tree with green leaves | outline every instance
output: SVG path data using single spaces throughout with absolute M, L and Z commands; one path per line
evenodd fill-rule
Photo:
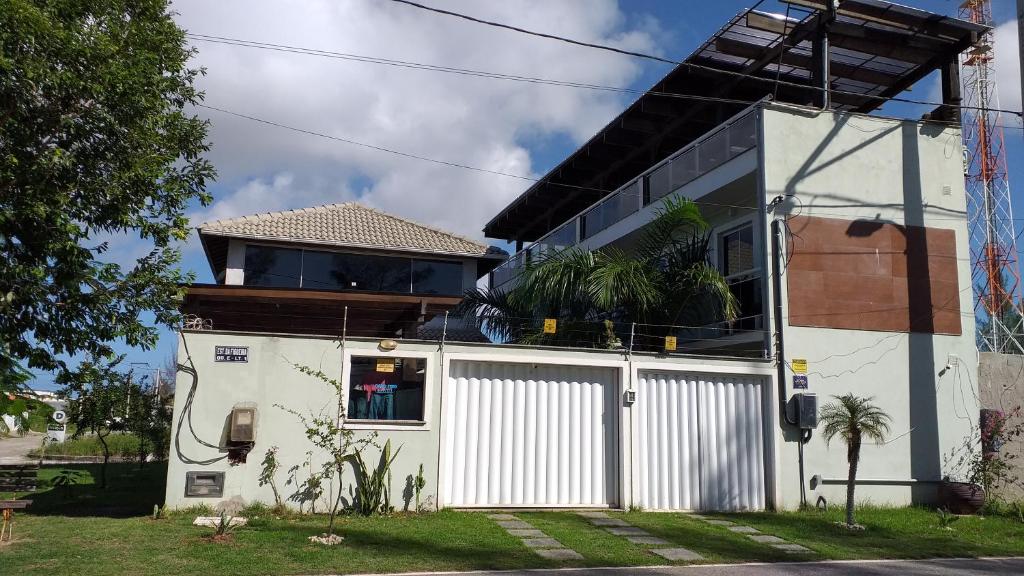
M 593 251 L 577 247 L 541 255 L 528 263 L 512 288 L 477 289 L 468 291 L 458 313 L 473 315 L 482 327 L 504 341 L 533 344 L 619 346 L 624 335 L 616 335 L 612 326 L 632 323 L 651 324 L 656 336 L 671 335 L 673 326 L 698 326 L 737 318 L 739 306 L 724 277 L 710 261 L 710 228 L 694 202 L 670 197 L 665 200 L 655 219 L 645 226 L 634 248 L 628 252 L 612 246 Z M 558 319 L 558 330 L 553 334 L 545 334 L 539 321 L 545 318 Z M 647 342 L 634 346 L 642 349 Z
M 128 379 L 126 417 L 124 423 L 125 430 L 135 436 L 138 441 L 137 456 L 140 468 L 144 466 L 149 455 L 153 455 L 158 460 L 163 460 L 168 454 L 171 435 L 172 414 L 170 402 L 158 394 L 155 385 L 145 387 L 142 380 L 136 381 L 133 374 L 129 370 Z
M 29 368 L 69 372 L 66 358 L 76 355 L 108 357 L 114 340 L 133 346 L 152 347 L 158 339 L 158 328 L 143 321 L 142 313 L 151 312 L 157 324 L 171 325 L 176 321 L 179 284 L 191 280 L 176 267 L 181 255 L 176 247 L 190 233 L 185 211 L 194 202 L 205 204 L 212 200 L 204 188 L 215 172 L 205 159 L 207 123 L 188 111 L 202 99 L 193 82 L 202 71 L 188 66 L 194 52 L 172 17 L 168 0 L 0 0 L 0 313 L 0 340 L 10 354 Z M 109 261 L 109 241 L 142 241 L 150 250 L 129 268 Z
M 58 376 L 58 382 L 64 386 L 63 394 L 68 400 L 67 408 L 68 422 L 76 427 L 73 437 L 80 437 L 87 433 L 95 436 L 103 448 L 103 459 L 100 478 L 100 489 L 107 488 L 107 470 L 111 454 L 107 438 L 112 432 L 125 430 L 132 384 L 130 374 L 116 369 L 123 356 L 112 359 L 94 357 L 81 363 L 77 370 L 66 372 Z
M 846 526 L 855 528 L 854 513 L 854 500 L 856 480 L 862 442 L 866 438 L 879 443 L 883 442 L 890 431 L 891 417 L 873 403 L 873 398 L 864 398 L 849 394 L 835 397 L 835 401 L 824 405 L 818 418 L 826 444 L 836 437 L 840 437 L 847 446 L 847 458 L 849 466 L 847 485 L 846 512 Z

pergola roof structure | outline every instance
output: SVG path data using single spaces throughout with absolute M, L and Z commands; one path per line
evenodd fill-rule
M 954 71 L 959 54 L 973 45 L 987 28 L 971 22 L 877 0 L 842 0 L 834 17 L 826 14 L 826 0 L 788 0 L 795 18 L 750 9 L 740 13 L 598 133 L 493 218 L 483 229 L 487 237 L 521 241 L 534 241 L 655 164 L 750 105 L 764 98 L 801 105 L 821 105 L 824 93 L 819 54 L 828 53 L 831 109 L 870 113 L 929 74 L 945 67 Z M 936 110 L 940 118 L 955 119 L 958 107 Z M 816 50 L 827 29 L 828 51 Z

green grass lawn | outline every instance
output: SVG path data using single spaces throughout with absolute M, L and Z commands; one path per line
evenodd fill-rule
M 216 543 L 206 538 L 213 530 L 190 526 L 195 513 L 179 512 L 157 521 L 150 518 L 154 504 L 162 502 L 165 467 L 158 463 L 139 468 L 138 464 L 111 464 L 111 486 L 104 492 L 91 483 L 99 468 L 95 465 L 45 468 L 41 474 L 48 482 L 64 467 L 83 471 L 83 483 L 68 494 L 61 488 L 47 488 L 32 496 L 34 504 L 27 514 L 18 514 L 14 542 L 0 546 L 0 565 L 13 574 L 73 574 L 83 576 L 118 573 L 207 575 L 214 572 L 244 575 L 537 568 L 541 567 L 659 565 L 667 562 L 646 549 L 589 524 L 585 519 L 571 512 L 519 512 L 515 514 L 584 556 L 580 562 L 553 562 L 542 559 L 479 512 L 446 511 L 432 514 L 367 518 L 348 516 L 339 519 L 339 531 L 346 539 L 343 545 L 328 548 L 310 543 L 306 538 L 324 531 L 326 517 L 277 517 L 265 511 L 248 526 L 235 530 L 232 542 Z M 940 528 L 936 513 L 923 509 L 863 509 L 857 518 L 869 530 L 851 533 L 833 523 L 841 519 L 841 511 L 800 513 L 716 515 L 810 547 L 816 554 L 794 557 L 720 527 L 712 526 L 684 514 L 612 512 L 616 516 L 669 541 L 703 554 L 707 562 L 773 561 L 802 559 L 913 558 L 961 556 L 1024 555 L 1024 523 L 1008 517 L 967 517 L 957 520 L 949 531 Z

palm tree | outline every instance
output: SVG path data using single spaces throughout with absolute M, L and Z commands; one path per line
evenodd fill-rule
M 827 444 L 838 435 L 847 444 L 847 457 L 849 465 L 846 508 L 846 523 L 848 527 L 854 527 L 854 498 L 856 477 L 860 456 L 860 450 L 863 438 L 867 438 L 879 443 L 883 442 L 890 429 L 891 418 L 883 410 L 872 403 L 873 398 L 863 398 L 850 394 L 835 397 L 837 401 L 828 403 L 822 408 L 819 420 L 823 428 L 823 435 Z
M 631 323 L 660 325 L 648 327 L 646 336 L 655 338 L 641 343 L 636 348 L 655 348 L 659 338 L 674 332 L 674 326 L 686 325 L 695 326 L 737 318 L 738 304 L 725 279 L 709 260 L 710 229 L 692 200 L 667 198 L 653 221 L 644 227 L 638 240 L 629 252 L 611 246 L 594 251 L 576 247 L 541 255 L 529 262 L 512 289 L 478 289 L 467 292 L 458 312 L 475 316 L 480 325 L 504 341 L 528 344 L 536 344 L 616 347 L 622 338 L 614 333 L 614 327 Z M 558 333 L 545 335 L 539 327 L 542 318 L 558 318 Z

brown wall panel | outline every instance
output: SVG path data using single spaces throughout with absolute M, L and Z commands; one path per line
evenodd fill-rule
M 788 221 L 792 234 L 789 238 L 790 252 L 787 266 L 789 318 L 790 325 L 878 331 L 915 332 L 961 335 L 961 330 L 955 232 L 951 230 L 882 223 L 869 220 L 846 220 L 804 216 L 797 216 Z

